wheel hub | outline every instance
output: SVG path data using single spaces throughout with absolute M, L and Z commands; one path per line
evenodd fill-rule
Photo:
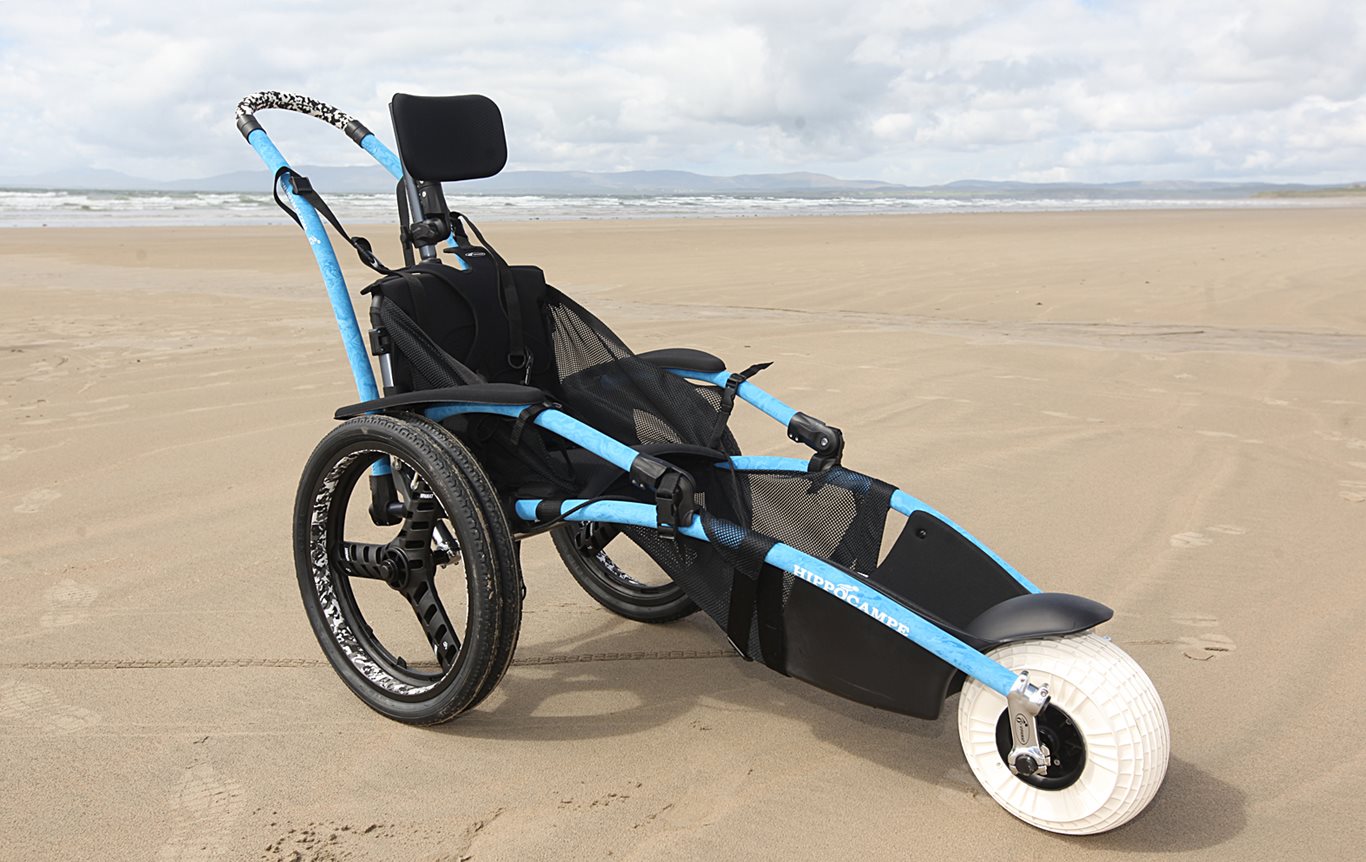
M 395 548 L 391 548 L 385 552 L 382 562 L 385 582 L 395 590 L 402 591 L 408 586 L 409 574 L 410 569 L 406 555 L 401 551 Z
M 1061 790 L 1076 782 L 1083 772 L 1086 760 L 1086 747 L 1081 734 L 1071 717 L 1050 702 L 1035 719 L 1039 745 L 1042 750 L 1047 751 L 1049 760 L 1046 765 L 1026 755 L 1018 756 L 1013 765 L 1016 778 L 1032 786 L 1048 790 Z M 1003 763 L 1011 765 L 1010 757 L 1014 744 L 1009 710 L 1002 712 L 996 728 L 997 749 Z M 1041 774 L 1040 766 L 1046 766 L 1046 774 Z

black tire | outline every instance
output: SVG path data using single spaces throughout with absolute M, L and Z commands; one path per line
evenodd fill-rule
M 603 526 L 590 522 L 575 522 L 551 531 L 554 544 L 570 573 L 586 592 L 604 607 L 622 617 L 643 623 L 661 623 L 674 621 L 690 615 L 700 609 L 677 584 L 669 580 L 657 585 L 646 584 L 632 577 L 612 560 L 605 548 L 584 547 L 583 539 Z M 618 541 L 630 541 L 622 537 Z
M 305 466 L 296 499 L 294 525 L 296 570 L 303 602 L 314 633 L 334 670 L 362 701 L 385 716 L 411 724 L 428 725 L 449 720 L 480 701 L 498 680 L 515 647 L 520 609 L 520 577 L 505 520 L 497 507 L 487 511 L 447 443 L 421 424 L 392 417 L 368 415 L 351 419 L 336 428 L 318 444 Z M 402 488 L 401 519 L 389 528 L 368 527 L 395 536 L 387 542 L 359 542 L 346 537 L 359 521 L 354 510 L 359 501 L 369 502 L 368 486 L 357 487 L 375 460 L 386 455 L 394 466 L 395 484 Z M 411 639 L 433 651 L 412 664 L 386 646 L 360 606 L 357 591 L 408 607 L 396 615 L 392 606 L 386 619 L 408 619 Z M 444 606 L 459 597 L 467 607 L 463 621 Z
M 444 426 L 416 414 L 402 416 L 416 427 L 429 432 L 459 470 L 468 483 L 492 536 L 495 564 L 501 572 L 513 573 L 515 586 L 510 588 L 513 600 L 503 601 L 499 630 L 511 634 L 498 638 L 496 653 L 486 679 L 467 709 L 479 704 L 494 690 L 511 665 L 517 645 L 526 590 L 520 566 L 520 544 L 514 540 L 505 510 L 493 483 L 477 460 L 460 439 Z

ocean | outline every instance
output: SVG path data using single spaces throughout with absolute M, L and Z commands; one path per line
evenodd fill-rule
M 1217 197 L 1194 193 L 1190 196 L 1098 198 L 1094 197 L 970 195 L 939 197 L 895 195 L 814 195 L 702 194 L 593 196 L 512 195 L 449 195 L 449 204 L 479 220 L 540 220 L 813 216 L 881 214 L 1297 207 L 1331 205 L 1331 200 L 1297 198 Z M 54 226 L 107 227 L 136 226 L 201 226 L 287 223 L 287 217 L 277 208 L 267 188 L 258 193 L 0 189 L 0 228 Z M 388 222 L 397 218 L 392 194 L 356 193 L 327 193 L 328 202 L 343 221 L 359 224 Z

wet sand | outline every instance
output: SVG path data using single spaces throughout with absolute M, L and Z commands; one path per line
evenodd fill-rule
M 567 577 L 545 537 L 524 546 L 528 599 L 516 667 L 484 706 L 439 729 L 401 727 L 366 710 L 327 667 L 299 606 L 288 528 L 297 473 L 337 407 L 356 398 L 308 248 L 294 228 L 0 230 L 0 777 L 0 859 L 273 859 L 1114 858 L 1351 858 L 1365 839 L 1358 791 L 1366 757 L 1354 731 L 1366 705 L 1366 242 L 1366 207 L 1341 209 L 488 224 L 486 233 L 513 262 L 534 262 L 638 349 L 686 345 L 717 352 L 734 368 L 775 359 L 758 383 L 846 430 L 848 463 L 939 505 L 1045 588 L 1093 596 L 1117 609 L 1105 631 L 1142 663 L 1166 701 L 1175 752 L 1165 788 L 1144 816 L 1110 835 L 1068 840 L 1012 820 L 974 784 L 958 745 L 952 702 L 934 723 L 854 705 L 726 655 L 723 634 L 700 615 L 665 627 L 626 623 L 598 607 Z M 767 419 L 736 409 L 738 435 L 751 454 L 801 454 Z M 391 262 L 398 260 L 388 227 L 368 231 Z M 347 259 L 353 293 L 370 279 Z

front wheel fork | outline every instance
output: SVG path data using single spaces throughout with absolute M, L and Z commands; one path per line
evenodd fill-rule
M 1019 776 L 1047 776 L 1051 754 L 1047 748 L 1039 741 L 1036 718 L 1049 704 L 1048 686 L 1036 687 L 1030 683 L 1028 671 L 1021 671 L 1007 695 L 1007 707 L 1011 729 L 1012 747 L 1007 758 L 1007 764 L 1013 773 Z
M 369 514 L 372 521 L 376 526 L 395 526 L 403 520 L 406 509 L 398 497 L 392 472 L 386 472 L 379 475 L 371 474 L 369 480 L 371 499 Z

